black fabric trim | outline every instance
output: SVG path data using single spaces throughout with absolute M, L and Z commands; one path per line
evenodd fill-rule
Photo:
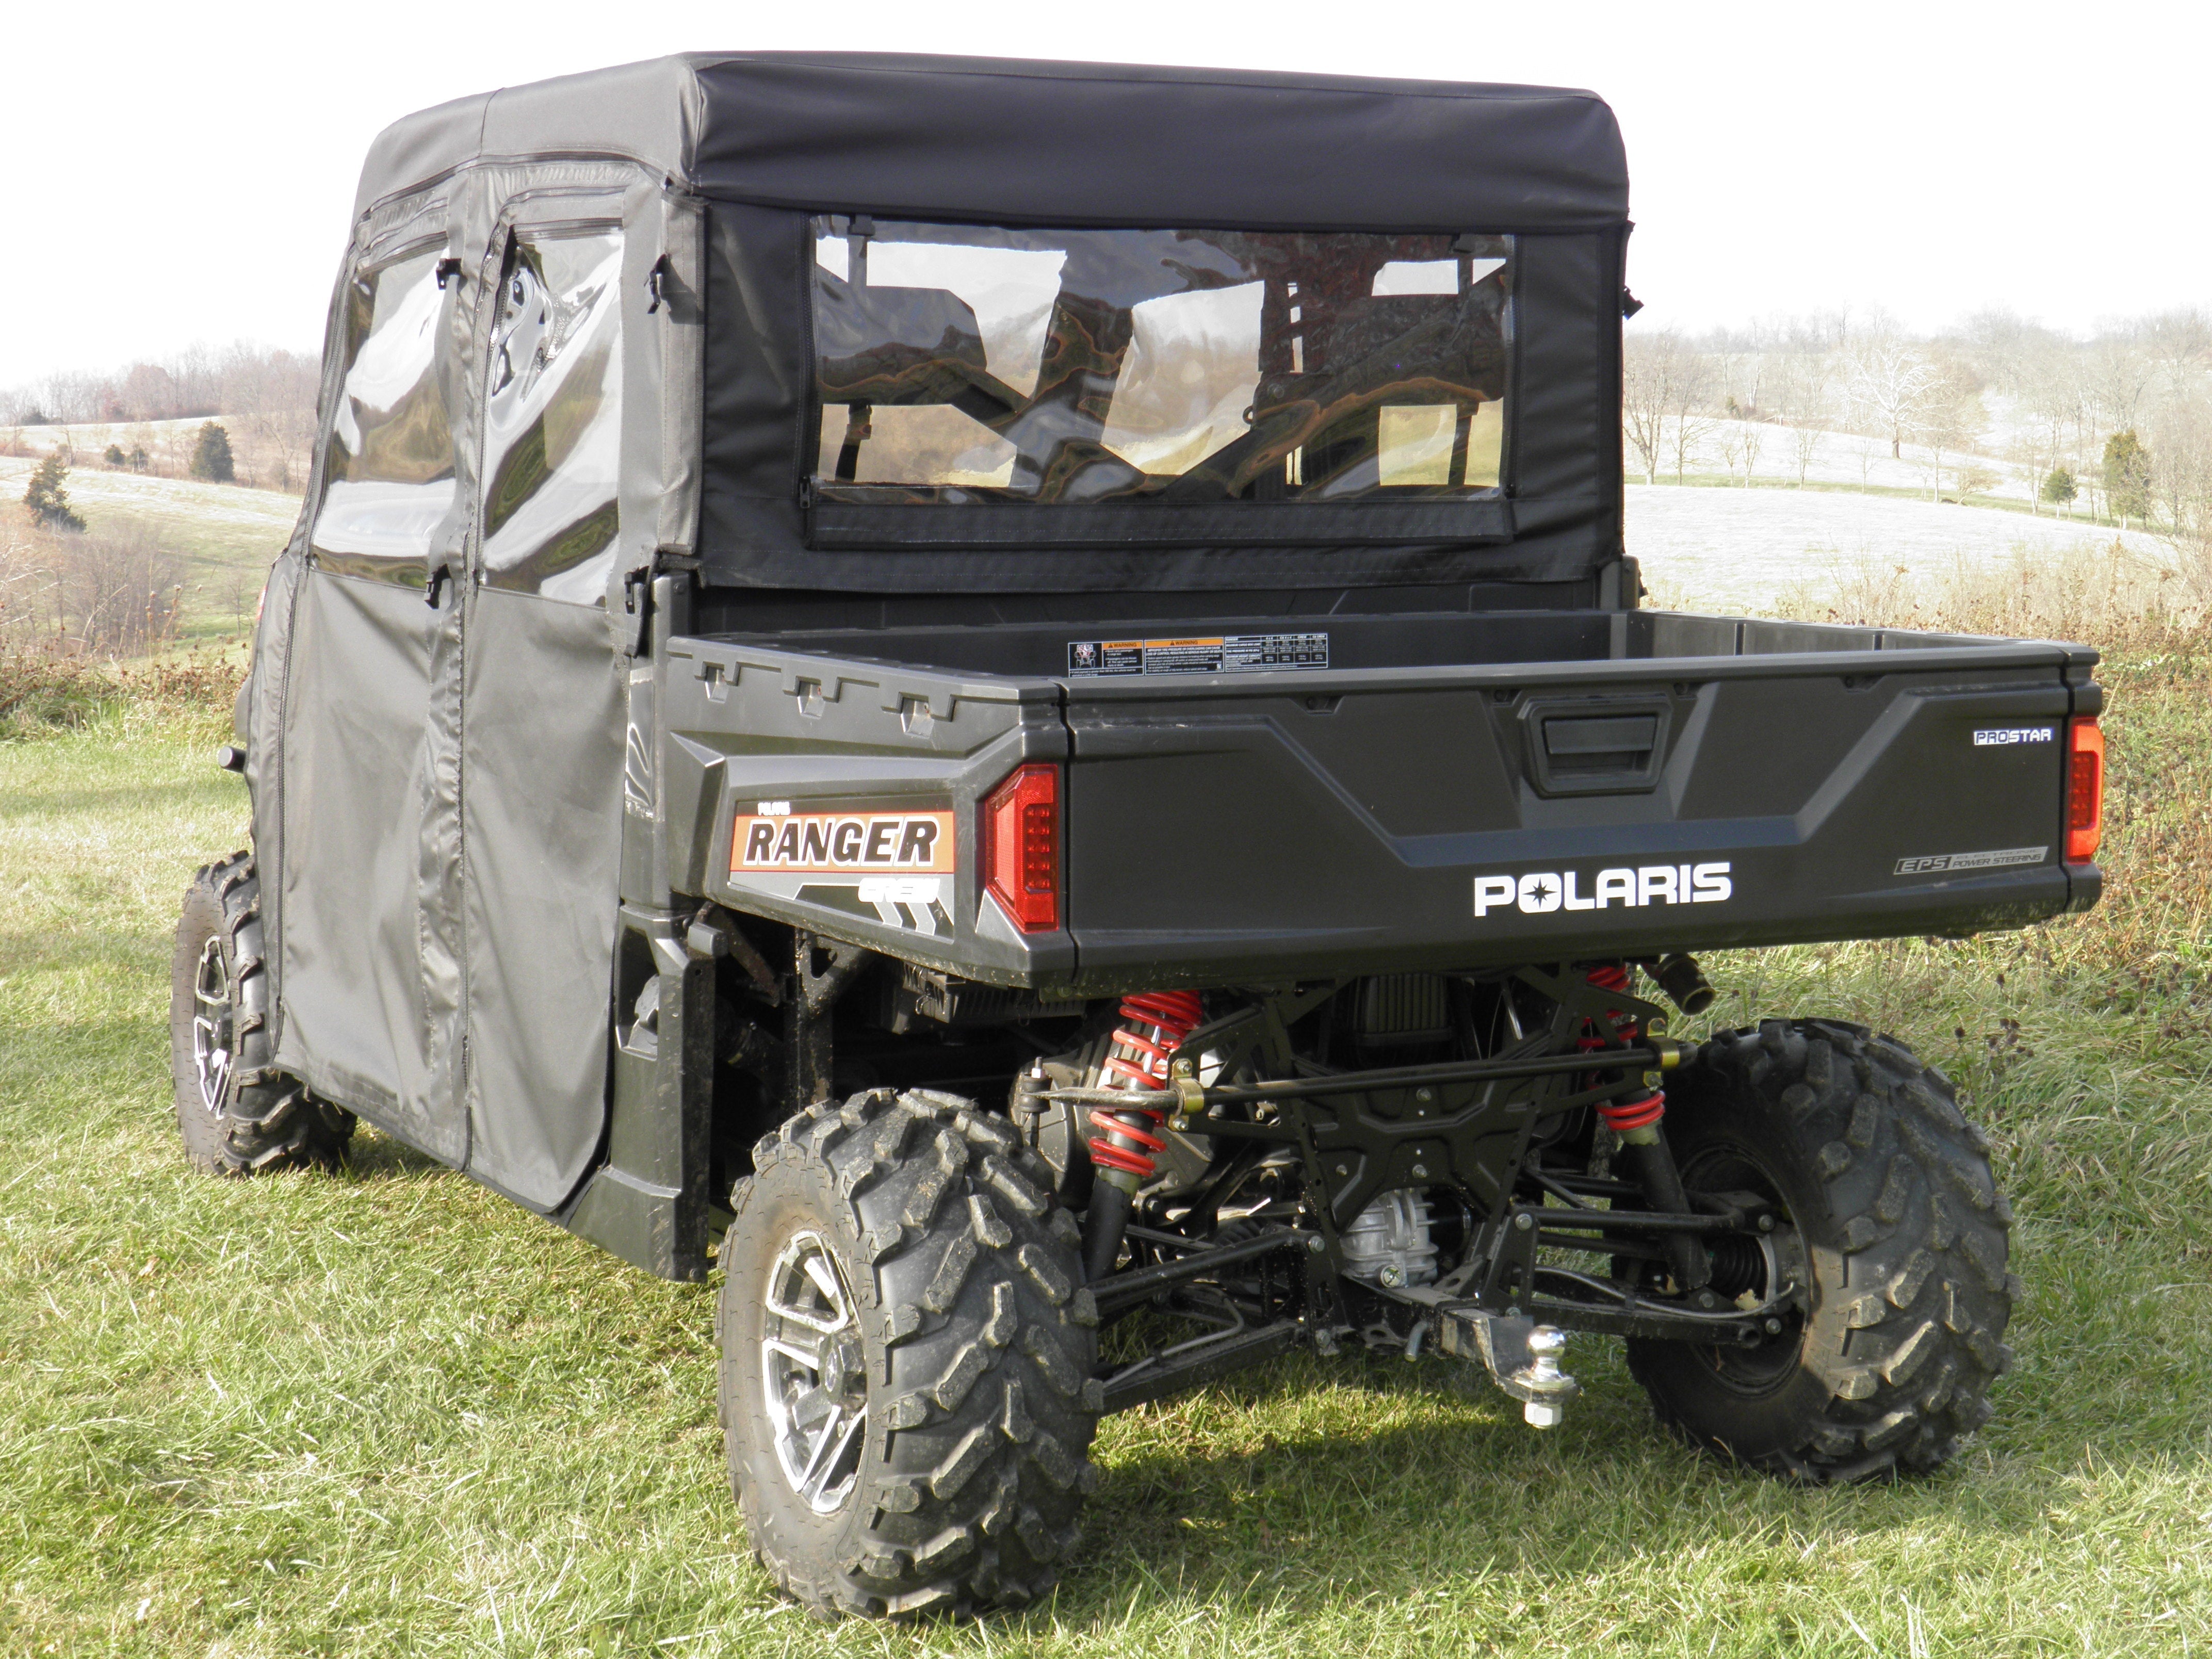
M 1515 532 L 1511 504 L 1498 496 L 1468 501 L 1327 502 L 1229 502 L 1205 507 L 1146 503 L 1102 506 L 922 503 L 867 504 L 817 496 L 808 514 L 808 545 L 819 550 L 1161 547 L 1257 548 L 1427 545 L 1510 541 Z
M 1613 112 L 1592 93 L 1553 88 L 1202 69 L 869 53 L 705 53 L 672 57 L 482 94 L 404 118 L 378 137 L 363 169 L 356 210 L 483 157 L 628 156 L 702 194 L 761 205 L 998 223 L 1067 223 L 1072 202 L 1091 225 L 1202 224 L 1209 228 L 1411 230 L 1602 230 L 1626 216 L 1628 180 Z
M 758 204 L 995 222 L 1066 223 L 1073 204 L 1084 222 L 1395 230 L 1599 229 L 1626 216 L 1627 174 L 1613 112 L 1593 94 L 1560 89 L 1118 65 L 830 53 L 691 58 L 704 110 L 693 160 L 693 182 L 704 193 Z
M 1564 581 L 1588 578 L 1598 561 L 1592 555 L 1611 513 L 1607 500 L 1595 494 L 1493 505 L 1511 514 L 1510 543 L 1480 542 L 1456 530 L 1449 538 L 1405 544 L 1287 544 L 1276 536 L 1250 544 L 1134 545 L 1123 535 L 1103 545 L 1040 547 L 1032 542 L 981 545 L 950 543 L 818 550 L 805 547 L 798 502 L 720 489 L 710 475 L 702 510 L 702 577 L 709 585 L 878 592 L 1057 592 L 1194 589 L 1224 592 L 1257 588 L 1476 581 Z M 1032 511 L 1039 520 L 1066 509 L 973 508 L 999 519 Z M 910 509 L 918 522 L 955 509 L 925 504 Z M 1255 504 L 1241 503 L 1218 509 L 1224 516 Z M 1457 514 L 1484 504 L 1447 504 Z

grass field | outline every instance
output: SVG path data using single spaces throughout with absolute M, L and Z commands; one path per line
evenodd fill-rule
M 301 510 L 301 497 L 277 491 L 140 475 L 82 463 L 69 471 L 65 486 L 73 507 L 95 532 L 143 526 L 182 561 L 185 592 L 178 637 L 184 645 L 206 646 L 228 641 L 246 631 L 267 570 L 288 543 Z M 0 455 L 0 513 L 13 514 L 35 462 Z
M 1294 1358 L 1189 1399 L 1106 1420 L 1086 1557 L 1048 1606 L 963 1627 L 817 1626 L 773 1597 L 722 1485 L 706 1290 L 655 1283 L 370 1132 L 345 1173 L 222 1183 L 192 1175 L 175 1146 L 166 1073 L 167 930 L 193 866 L 244 842 L 243 787 L 206 758 L 228 722 L 157 702 L 112 708 L 82 728 L 0 741 L 0 1651 L 30 1654 L 1899 1655 L 2179 1654 L 2212 1650 L 2212 1101 L 2207 923 L 2212 866 L 2212 650 L 2188 632 L 2149 627 L 2114 653 L 2109 903 L 2090 917 L 1972 943 L 1825 946 L 1711 960 L 1724 1023 L 1782 1011 L 1842 1014 L 1896 1032 L 1961 1082 L 2017 1204 L 2016 1265 L 2030 1288 L 1994 1423 L 1938 1478 L 1893 1486 L 1809 1492 L 1730 1471 L 1662 1441 L 1611 1345 L 1580 1338 L 1568 1361 L 1588 1390 L 1559 1431 L 1534 1434 L 1505 1397 L 1437 1360 Z

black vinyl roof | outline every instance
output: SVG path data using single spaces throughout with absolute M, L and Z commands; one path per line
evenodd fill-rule
M 1574 231 L 1616 226 L 1627 216 L 1627 170 L 1611 109 L 1591 93 L 1528 87 L 1189 69 L 884 54 L 682 54 L 471 96 L 404 118 L 378 137 L 363 168 L 356 211 L 482 158 L 586 155 L 629 157 L 707 197 L 765 205 L 994 222 L 1325 229 Z

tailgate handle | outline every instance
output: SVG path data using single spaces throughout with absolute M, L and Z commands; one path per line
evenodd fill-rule
M 1551 796 L 1645 793 L 1656 787 L 1667 755 L 1673 700 L 1661 694 L 1614 698 L 1536 698 L 1523 704 L 1520 717 L 1528 778 L 1540 795 Z
M 1624 767 L 1640 766 L 1656 742 L 1658 720 L 1655 713 L 1638 715 L 1547 719 L 1543 723 L 1545 752 L 1553 757 L 1583 758 L 1584 765 L 1595 763 L 1598 757 L 1617 757 Z

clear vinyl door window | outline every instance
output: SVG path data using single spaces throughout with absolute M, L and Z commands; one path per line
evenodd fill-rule
M 1510 236 L 1169 230 L 1052 231 L 816 217 L 811 287 L 820 422 L 815 484 L 830 498 L 983 502 L 1329 501 L 1463 496 L 1498 488 L 1505 438 L 1514 240 Z
M 423 586 L 431 539 L 454 504 L 453 442 L 439 352 L 447 332 L 446 296 L 436 278 L 440 244 L 359 271 L 347 285 L 343 318 L 344 373 L 327 453 L 324 488 L 310 540 L 319 564 L 328 571 Z
M 482 562 L 485 586 L 583 605 L 602 604 L 617 546 L 623 375 L 620 299 L 623 239 L 618 228 L 520 232 L 502 278 L 494 323 L 485 407 Z

